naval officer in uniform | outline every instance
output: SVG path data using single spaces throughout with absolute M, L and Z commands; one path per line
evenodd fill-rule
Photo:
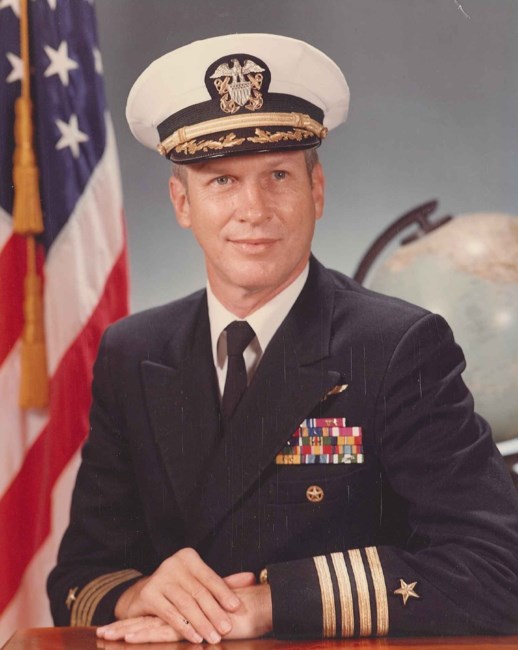
M 518 633 L 518 499 L 493 444 L 488 424 L 474 413 L 472 397 L 461 378 L 465 358 L 443 319 L 415 306 L 365 290 L 344 275 L 327 269 L 310 255 L 314 228 L 324 209 L 324 174 L 314 149 L 346 118 L 350 92 L 341 71 L 327 56 L 306 43 L 281 36 L 252 34 L 224 36 L 193 43 L 157 59 L 133 85 L 126 112 L 134 136 L 175 163 L 169 189 L 179 225 L 192 230 L 205 255 L 207 290 L 117 322 L 105 332 L 95 367 L 90 432 L 74 492 L 70 523 L 47 587 L 56 624 L 99 625 L 98 636 L 131 642 L 185 639 L 195 642 L 261 636 L 314 637 L 502 633 Z

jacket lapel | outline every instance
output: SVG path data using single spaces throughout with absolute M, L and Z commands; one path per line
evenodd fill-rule
M 220 428 L 219 401 L 216 376 L 212 358 L 209 321 L 205 296 L 197 307 L 188 309 L 182 315 L 181 323 L 172 323 L 174 334 L 166 346 L 161 362 L 143 361 L 141 365 L 147 409 L 157 445 L 159 449 L 178 504 L 186 519 L 189 515 L 188 501 L 195 494 L 206 463 L 217 441 L 221 437 Z
M 325 369 L 323 360 L 329 353 L 334 291 L 332 279 L 316 260 L 312 260 L 308 281 L 292 309 L 270 343 L 251 383 L 230 422 L 206 469 L 202 490 L 191 502 L 187 524 L 187 541 L 193 546 L 198 544 L 222 519 L 250 489 L 309 412 L 340 379 L 340 372 Z

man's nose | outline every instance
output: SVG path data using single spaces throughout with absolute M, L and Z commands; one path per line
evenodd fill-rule
M 254 181 L 244 184 L 240 197 L 240 204 L 238 207 L 238 216 L 241 221 L 246 221 L 254 225 L 256 225 L 271 218 L 271 198 L 268 193 L 266 188 L 262 187 L 260 183 Z

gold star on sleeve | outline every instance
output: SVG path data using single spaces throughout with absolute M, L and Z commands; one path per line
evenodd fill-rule
M 417 598 L 421 597 L 414 591 L 415 585 L 416 587 L 417 582 L 412 582 L 408 584 L 402 579 L 400 579 L 400 587 L 393 592 L 396 595 L 401 595 L 403 600 L 403 605 L 406 606 L 407 602 L 410 597 Z

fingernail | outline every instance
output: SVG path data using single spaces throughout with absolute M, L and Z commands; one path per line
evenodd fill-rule
M 201 644 L 203 642 L 203 638 L 200 636 L 196 634 L 193 639 L 193 642 L 199 644 Z
M 233 608 L 237 608 L 240 604 L 240 600 L 236 597 L 232 597 L 228 602 L 229 607 Z
M 231 625 L 228 621 L 225 620 L 220 623 L 219 628 L 223 635 L 227 633 L 231 630 L 232 626 Z
M 209 634 L 208 639 L 209 643 L 214 644 L 216 644 L 220 642 L 221 638 L 217 633 L 213 632 L 214 633 Z
M 125 641 L 130 641 L 135 637 L 135 633 L 129 633 L 124 636 Z

